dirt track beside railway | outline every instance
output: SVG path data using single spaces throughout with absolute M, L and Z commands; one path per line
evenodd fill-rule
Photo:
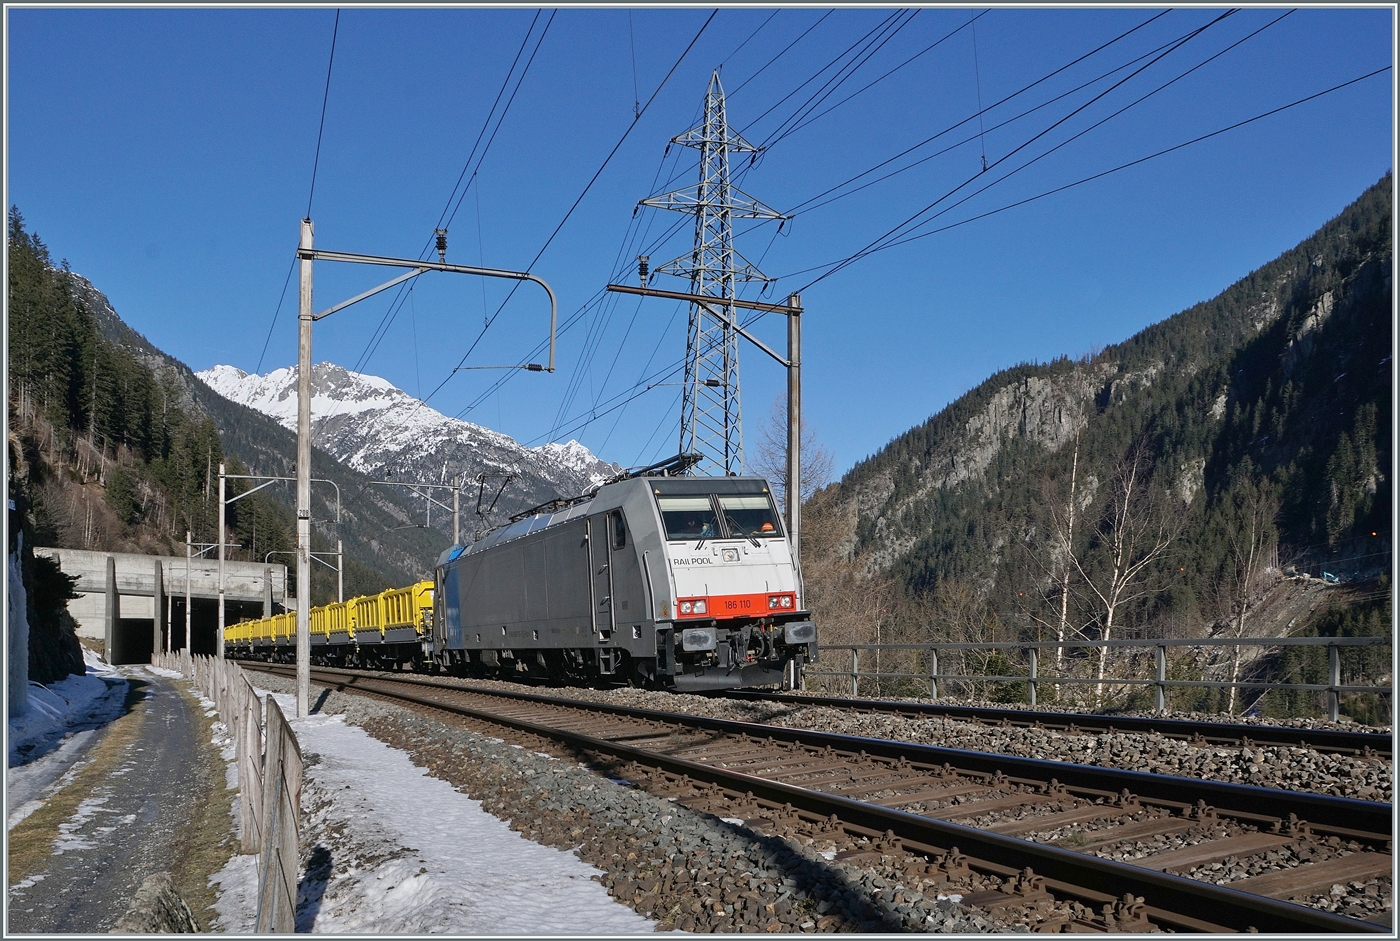
M 230 806 L 223 763 L 208 741 L 210 721 L 194 697 L 183 691 L 183 683 L 133 670 L 127 712 L 109 724 L 70 779 L 37 810 L 9 831 L 9 930 L 38 933 L 107 931 L 122 917 L 144 878 L 163 869 L 173 872 L 177 889 L 206 928 L 214 894 L 206 882 L 231 854 Z

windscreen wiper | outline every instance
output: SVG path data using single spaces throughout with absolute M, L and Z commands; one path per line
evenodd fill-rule
M 759 541 L 750 533 L 744 531 L 744 527 L 740 526 L 734 518 L 726 512 L 725 519 L 730 525 L 736 533 L 742 533 L 752 544 L 756 548 L 760 547 Z

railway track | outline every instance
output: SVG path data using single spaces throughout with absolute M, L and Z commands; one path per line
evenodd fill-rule
M 312 678 L 324 685 L 445 711 L 560 744 L 578 754 L 607 760 L 638 788 L 785 838 L 817 835 L 830 842 L 839 861 L 921 867 L 921 877 L 964 887 L 962 904 L 994 909 L 1010 905 L 1037 910 L 1037 930 L 1143 931 L 1150 930 L 1309 932 L 1384 932 L 1386 928 L 1283 900 L 1326 892 L 1330 885 L 1390 875 L 1391 808 L 1388 804 L 846 736 L 463 687 L 449 681 L 316 668 Z M 1250 875 L 1222 886 L 1204 880 L 1202 867 L 1251 858 L 1263 860 Z M 250 665 L 286 676 L 288 668 Z
M 732 690 L 710 695 L 744 702 L 785 703 L 913 718 L 937 717 L 964 720 L 988 725 L 1095 734 L 1120 732 L 1153 733 L 1199 745 L 1218 745 L 1230 747 L 1272 746 L 1308 748 L 1320 752 L 1384 758 L 1392 755 L 1392 736 L 1382 733 L 1133 716 L 1116 716 L 879 700 L 767 692 L 756 690 Z

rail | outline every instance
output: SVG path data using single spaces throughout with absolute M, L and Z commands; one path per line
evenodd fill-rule
M 940 698 L 939 684 L 978 682 L 1023 683 L 1029 705 L 1036 706 L 1039 685 L 1150 686 L 1154 691 L 1154 711 L 1166 713 L 1168 688 L 1269 689 L 1320 692 L 1327 694 L 1328 719 L 1337 722 L 1343 693 L 1368 693 L 1391 697 L 1394 689 L 1388 685 L 1359 685 L 1341 683 L 1341 647 L 1391 647 L 1390 637 L 1247 637 L 1239 638 L 1171 638 L 1086 641 L 1031 641 L 868 644 L 821 644 L 822 652 L 849 650 L 851 670 L 803 670 L 803 681 L 820 677 L 849 678 L 852 696 L 858 696 L 860 679 L 908 679 L 928 681 L 930 698 Z M 1286 683 L 1263 679 L 1212 680 L 1173 679 L 1168 677 L 1168 648 L 1305 647 L 1324 647 L 1328 648 L 1328 684 Z M 1155 668 L 1153 677 L 1079 676 L 1041 673 L 1039 652 L 1045 650 L 1100 649 L 1110 648 L 1153 649 Z M 939 655 L 941 651 L 994 651 L 1022 651 L 1027 670 L 1024 675 L 941 673 Z M 860 671 L 860 651 L 907 651 L 924 652 L 926 669 L 920 672 Z
M 1042 791 L 1048 786 L 1082 790 L 1087 799 L 1100 800 L 1120 793 L 1138 795 L 1188 815 L 1193 807 L 1230 808 L 1225 814 L 1261 826 L 1305 819 L 1321 832 L 1385 843 L 1393 824 L 1390 805 L 1335 797 L 905 743 L 492 689 L 463 688 L 419 677 L 316 668 L 316 681 L 335 689 L 383 697 L 483 721 L 569 745 L 577 753 L 620 763 L 608 772 L 685 807 L 697 784 L 718 787 L 732 806 L 718 812 L 706 801 L 705 810 L 744 818 L 740 826 L 764 825 L 762 808 L 786 816 L 796 826 L 890 841 L 884 846 L 913 854 L 921 871 L 951 874 L 950 865 L 1000 877 L 1037 877 L 1061 900 L 1104 909 L 1090 929 L 1115 928 L 1119 915 L 1180 931 L 1341 932 L 1347 936 L 1387 929 L 1330 912 L 1144 867 L 1140 861 L 1124 862 L 942 819 L 784 780 L 780 768 L 816 761 L 810 772 L 850 759 L 883 765 L 881 774 L 850 777 L 872 792 L 882 788 L 871 779 L 930 770 L 936 775 L 955 774 Z M 251 668 L 288 677 L 290 666 L 258 663 Z M 579 712 L 616 718 L 618 724 L 579 720 Z M 768 830 L 776 828 L 780 818 L 767 817 Z M 406 692 L 404 685 L 431 692 Z M 772 778 L 757 769 L 775 769 Z

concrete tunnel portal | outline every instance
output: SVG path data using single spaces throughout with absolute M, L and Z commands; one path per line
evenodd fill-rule
M 218 564 L 216 560 L 38 547 L 34 553 L 54 559 L 66 574 L 77 577 L 76 597 L 67 606 L 78 624 L 78 638 L 101 645 L 106 660 L 113 664 L 149 663 L 155 649 L 179 651 L 188 647 L 193 653 L 211 655 L 218 653 Z M 225 624 L 276 613 L 288 608 L 286 565 L 225 561 Z M 186 592 L 189 596 L 187 636 Z

